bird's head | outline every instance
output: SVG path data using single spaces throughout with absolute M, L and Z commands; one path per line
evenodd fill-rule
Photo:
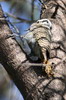
M 52 24 L 49 19 L 41 19 L 36 22 L 38 23 L 44 27 L 49 28 L 47 29 L 52 29 Z

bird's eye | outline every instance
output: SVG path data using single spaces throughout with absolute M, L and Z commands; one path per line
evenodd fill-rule
M 39 21 L 36 22 L 39 23 Z
M 49 22 L 47 21 L 46 21 L 47 23 Z

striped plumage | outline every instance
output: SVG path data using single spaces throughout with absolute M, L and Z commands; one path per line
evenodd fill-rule
M 31 25 L 29 30 L 25 36 L 24 37 L 27 41 L 34 55 L 41 59 L 42 62 L 46 61 L 45 62 L 48 60 L 47 53 L 49 54 L 50 53 L 50 49 L 51 37 L 51 30 L 50 32 L 51 28 L 51 22 L 47 19 L 43 19 L 39 20 Z
M 39 59 L 41 59 L 42 63 L 47 64 L 47 66 L 45 66 L 45 71 L 48 75 L 49 77 L 51 73 L 52 75 L 52 69 L 50 65 L 49 66 L 47 62 L 49 58 L 48 54 L 49 55 L 50 55 L 50 51 L 51 37 L 51 30 L 52 26 L 50 21 L 47 19 L 42 19 L 40 20 L 39 20 L 31 25 L 29 29 L 28 31 L 27 29 L 27 34 L 20 36 L 15 36 L 16 40 L 19 44 L 23 50 L 26 54 L 27 55 L 28 55 L 31 60 L 35 61 Z
M 40 27 L 40 28 L 35 29 L 36 34 L 34 34 L 34 38 L 35 37 L 37 42 L 39 46 L 41 51 L 41 55 L 40 56 L 42 61 L 46 60 L 45 61 L 45 63 L 48 59 L 47 56 L 47 52 L 49 54 L 50 53 L 50 49 L 51 37 L 49 33 L 49 30 L 48 29 L 44 27 Z M 42 58 L 41 56 L 42 54 Z M 48 57 L 49 57 L 49 56 L 48 55 Z

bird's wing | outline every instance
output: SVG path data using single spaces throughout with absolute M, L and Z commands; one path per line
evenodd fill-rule
M 28 55 L 31 53 L 31 50 L 25 38 L 21 37 L 19 36 L 21 35 L 14 35 L 14 37 L 17 42 L 25 53 Z
M 19 36 L 21 35 L 15 34 L 12 35 L 20 46 L 27 56 L 33 61 L 37 61 L 38 59 L 39 58 L 35 55 L 34 54 L 32 51 L 33 51 L 32 48 L 34 48 L 35 40 L 34 40 L 32 35 L 29 34 L 31 33 L 24 35 Z M 34 42 L 33 43 L 33 41 L 34 41 Z
M 34 61 L 38 60 L 39 57 L 37 56 L 40 55 L 36 53 L 39 52 L 38 45 L 38 44 L 35 37 L 34 38 L 34 33 L 33 32 L 35 31 L 29 31 L 28 33 L 27 31 L 27 35 L 26 33 L 23 38 L 26 40 L 31 50 L 30 59 L 32 59 Z
M 35 35 L 36 34 L 35 31 L 29 31 L 24 37 L 27 41 L 31 49 L 31 51 L 33 55 L 34 56 L 38 56 L 36 57 L 41 58 L 41 52 L 40 47 L 36 38 Z

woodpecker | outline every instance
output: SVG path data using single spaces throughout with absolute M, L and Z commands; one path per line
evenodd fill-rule
M 32 24 L 28 30 L 27 30 L 25 35 L 19 35 L 21 36 L 17 35 L 18 36 L 14 35 L 14 36 L 16 40 L 24 51 L 30 58 L 31 60 L 36 61 L 39 59 L 40 59 L 42 63 L 48 65 L 46 66 L 45 67 L 45 71 L 49 77 L 52 73 L 52 68 L 48 61 L 50 58 L 50 52 L 51 38 L 52 32 L 51 34 L 52 25 L 50 20 L 48 19 L 41 19 Z

